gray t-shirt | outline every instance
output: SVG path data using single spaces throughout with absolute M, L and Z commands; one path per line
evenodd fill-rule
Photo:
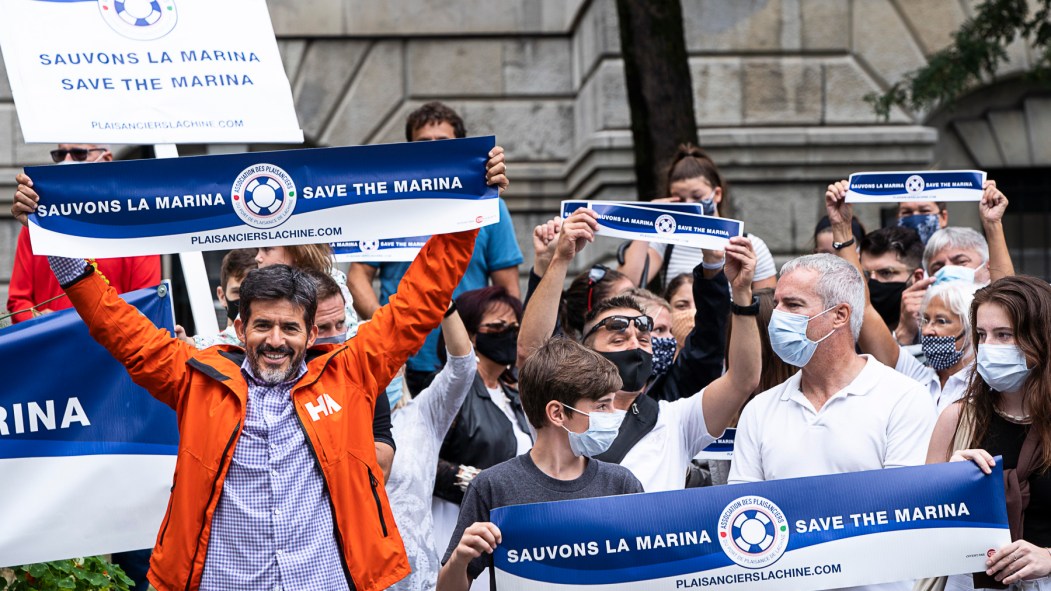
M 495 508 L 516 505 L 639 493 L 645 492 L 640 482 L 629 470 L 619 465 L 589 459 L 583 474 L 577 479 L 565 481 L 552 478 L 539 469 L 532 460 L 529 453 L 525 453 L 481 472 L 470 485 L 462 502 L 455 530 L 442 562 L 443 566 L 448 561 L 461 539 L 466 528 L 475 522 L 490 522 L 490 511 Z M 470 579 L 476 579 L 491 563 L 491 555 L 484 555 L 471 561 L 467 568 Z

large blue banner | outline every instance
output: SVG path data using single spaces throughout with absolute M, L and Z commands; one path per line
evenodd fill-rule
M 1010 542 L 1000 466 L 988 477 L 970 462 L 952 463 L 658 493 L 507 507 L 492 510 L 492 520 L 502 532 L 502 541 L 493 556 L 499 590 L 566 589 L 616 590 L 639 589 L 667 590 L 726 586 L 735 589 L 789 589 L 803 591 L 882 583 L 983 570 L 987 552 Z
M 30 230 L 35 253 L 67 256 L 112 257 L 265 246 L 373 240 L 453 232 L 476 228 L 499 221 L 498 189 L 486 185 L 485 164 L 496 139 L 492 136 L 444 141 L 98 163 L 71 167 L 49 166 L 26 168 L 41 199 L 35 214 L 30 216 Z
M 67 309 L 26 321 L 0 331 L 0 357 L 5 383 L 0 392 L 0 474 L 5 483 L 0 492 L 0 567 L 26 563 L 151 547 L 167 502 L 177 450 L 178 434 L 175 413 L 132 382 L 123 366 L 93 340 L 74 309 Z M 155 288 L 139 290 L 122 296 L 156 325 L 171 332 L 175 329 L 172 302 L 167 283 Z

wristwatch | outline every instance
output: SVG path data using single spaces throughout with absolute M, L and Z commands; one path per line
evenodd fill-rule
M 855 238 L 852 236 L 850 239 L 844 242 L 833 242 L 832 247 L 836 250 L 840 250 L 847 247 L 855 244 Z
M 750 316 L 758 316 L 759 312 L 759 300 L 754 294 L 750 305 L 744 306 L 739 305 L 734 302 L 731 302 L 731 311 L 733 315 Z

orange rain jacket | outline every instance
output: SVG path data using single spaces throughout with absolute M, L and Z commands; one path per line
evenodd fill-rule
M 307 373 L 294 385 L 291 395 L 299 418 L 330 493 L 336 535 L 349 585 L 358 591 L 381 591 L 409 574 L 410 567 L 390 509 L 375 456 L 372 425 L 375 397 L 441 320 L 471 257 L 477 230 L 431 237 L 404 277 L 399 290 L 346 345 L 322 345 L 308 351 Z M 134 381 L 176 411 L 180 436 L 177 461 L 168 508 L 160 528 L 150 564 L 149 581 L 160 591 L 190 590 L 199 588 L 210 536 L 212 519 L 246 413 L 247 385 L 239 369 L 244 350 L 226 344 L 200 351 L 160 330 L 124 301 L 98 275 L 91 272 L 65 289 L 95 339 L 123 363 Z

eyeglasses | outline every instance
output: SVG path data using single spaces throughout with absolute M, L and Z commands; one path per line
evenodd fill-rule
M 606 266 L 600 264 L 596 264 L 589 270 L 588 277 L 587 304 L 586 311 L 590 312 L 593 304 L 592 299 L 594 286 L 603 280 L 609 270 Z
M 484 323 L 479 326 L 479 333 L 499 334 L 511 331 L 517 331 L 520 327 L 519 323 L 516 322 L 512 323 L 507 323 L 503 321 L 498 322 Z
M 49 151 L 54 163 L 58 163 L 64 161 L 67 155 L 71 156 L 73 161 L 79 162 L 83 162 L 87 160 L 89 153 L 99 151 L 103 152 L 108 151 L 104 148 L 72 148 L 70 149 L 57 149 Z
M 614 332 L 624 332 L 633 322 L 639 334 L 649 334 L 653 328 L 653 319 L 647 315 L 643 315 L 632 317 L 620 315 L 614 315 L 603 319 L 595 325 L 585 334 L 581 340 L 585 341 L 600 328 L 604 328 L 609 331 Z

